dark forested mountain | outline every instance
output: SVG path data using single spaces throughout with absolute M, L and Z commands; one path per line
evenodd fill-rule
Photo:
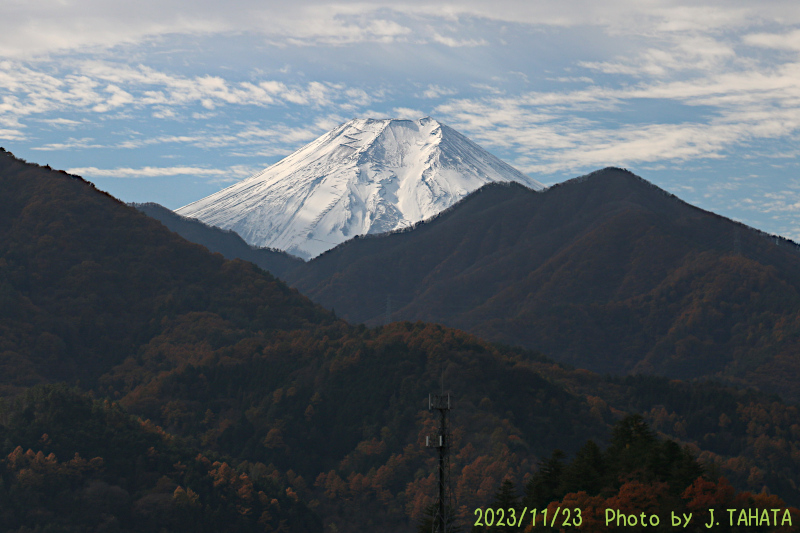
M 0 155 L 0 311 L 0 352 L 7 367 L 3 385 L 25 386 L 42 380 L 81 379 L 89 383 L 129 357 L 137 356 L 141 348 L 154 338 L 187 321 L 225 324 L 237 333 L 229 339 L 214 338 L 213 328 L 207 327 L 205 339 L 211 346 L 234 340 L 245 332 L 298 328 L 310 321 L 331 320 L 329 314 L 248 262 L 229 261 L 175 235 L 159 223 L 99 191 L 80 178 L 22 163 L 3 151 Z
M 446 213 L 407 232 L 351 240 L 286 274 L 289 284 L 351 322 L 383 323 L 389 307 L 392 320 L 420 320 L 437 322 L 469 331 L 491 340 L 538 349 L 560 361 L 601 372 L 659 374 L 683 379 L 713 376 L 759 386 L 797 402 L 800 397 L 800 257 L 795 243 L 775 238 L 690 205 L 625 170 L 609 168 L 537 193 L 518 185 L 488 184 Z
M 300 532 L 322 531 L 321 521 L 299 498 L 293 498 L 273 476 L 276 472 L 261 465 L 245 465 L 237 471 L 225 458 L 202 453 L 169 435 L 156 425 L 125 413 L 118 404 L 94 400 L 85 393 L 59 385 L 36 386 L 7 407 L 0 407 L 0 440 L 3 454 L 0 463 L 0 520 L 2 531 L 115 532 L 143 532 L 232 533 L 279 531 L 281 527 Z
M 182 216 L 156 203 L 133 203 L 132 206 L 151 217 L 157 219 L 173 232 L 177 233 L 187 240 L 207 247 L 210 251 L 220 253 L 226 258 L 231 259 L 239 258 L 253 263 L 277 277 L 282 278 L 285 272 L 296 267 L 303 262 L 302 259 L 292 256 L 284 252 L 267 248 L 257 248 L 248 244 L 235 232 L 208 225 L 198 220 Z
M 437 422 L 427 408 L 427 394 L 443 386 L 453 394 L 453 481 L 462 519 L 471 519 L 474 508 L 488 505 L 506 477 L 521 486 L 532 479 L 539 463 L 558 449 L 577 455 L 588 438 L 604 446 L 625 413 L 640 413 L 655 431 L 674 440 L 705 467 L 703 482 L 717 483 L 719 471 L 739 490 L 771 491 L 793 505 L 800 502 L 800 437 L 797 408 L 756 391 L 648 377 L 609 378 L 559 365 L 533 351 L 492 344 L 469 334 L 436 324 L 402 322 L 371 328 L 347 324 L 248 262 L 227 260 L 179 237 L 157 222 L 101 192 L 77 177 L 26 163 L 0 151 L 0 387 L 0 503 L 0 521 L 8 531 L 315 531 L 407 531 L 423 517 L 435 494 L 435 456 L 422 444 Z M 64 380 L 78 390 L 51 383 Z

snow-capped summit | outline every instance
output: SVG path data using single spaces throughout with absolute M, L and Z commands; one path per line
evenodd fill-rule
M 428 117 L 417 120 L 383 119 L 355 119 L 341 125 L 268 168 L 223 190 L 176 210 L 181 215 L 198 219 L 208 224 L 235 231 L 250 244 L 275 248 L 308 259 L 358 235 L 391 231 L 434 216 L 486 183 L 497 181 L 515 181 L 534 189 L 542 189 L 543 185 L 490 154 L 456 131 Z

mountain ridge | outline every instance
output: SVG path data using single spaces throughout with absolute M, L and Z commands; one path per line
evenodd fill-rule
M 211 251 L 220 253 L 227 259 L 240 259 L 251 262 L 279 278 L 283 278 L 285 272 L 294 268 L 303 260 L 279 250 L 268 248 L 257 248 L 248 244 L 235 232 L 208 225 L 196 219 L 185 217 L 157 203 L 147 202 L 129 204 L 138 210 L 159 221 L 172 231 L 189 241 L 206 247 Z
M 794 325 L 800 318 L 789 301 L 800 303 L 800 256 L 796 245 L 690 205 L 627 171 L 611 168 L 537 192 L 489 185 L 463 200 L 453 210 L 406 233 L 350 241 L 288 273 L 286 279 L 305 294 L 349 320 L 375 325 L 384 322 L 388 300 L 392 320 L 429 320 L 469 331 L 490 340 L 542 350 L 555 359 L 601 372 L 649 372 L 685 379 L 702 376 L 724 377 L 770 388 L 774 385 L 791 399 L 800 397 L 789 376 L 800 375 L 800 364 L 792 355 Z M 771 318 L 763 326 L 757 317 L 760 312 Z M 761 338 L 764 345 L 755 344 L 747 338 Z M 769 329 L 754 337 L 761 326 Z
M 767 487 L 792 502 L 800 501 L 795 483 L 800 469 L 797 409 L 757 391 L 649 377 L 610 378 L 558 364 L 535 352 L 488 342 L 472 335 L 436 324 L 398 322 L 375 328 L 348 325 L 248 262 L 226 260 L 169 232 L 165 227 L 83 182 L 2 154 L 0 158 L 0 395 L 6 396 L 40 383 L 67 381 L 81 386 L 80 395 L 49 387 L 33 392 L 40 400 L 0 404 L 0 470 L 5 481 L 0 490 L 34 506 L 0 505 L 15 529 L 43 527 L 64 502 L 76 502 L 64 520 L 85 521 L 95 532 L 100 512 L 82 513 L 81 501 L 96 504 L 102 495 L 118 495 L 122 517 L 128 508 L 144 519 L 178 524 L 177 530 L 254 531 L 299 515 L 293 530 L 327 530 L 405 532 L 423 516 L 435 493 L 436 456 L 423 446 L 437 422 L 428 409 L 427 394 L 445 383 L 453 395 L 453 478 L 466 524 L 475 508 L 490 504 L 493 490 L 508 476 L 523 484 L 534 474 L 537 462 L 559 448 L 571 453 L 588 439 L 604 442 L 612 425 L 627 412 L 641 412 L 653 428 L 687 446 L 740 487 L 759 493 Z M 108 469 L 76 476 L 70 465 L 81 465 L 76 453 L 98 468 L 108 458 Z M 231 512 L 239 516 L 227 529 L 202 519 L 229 520 Z M 169 452 L 169 441 L 179 443 L 180 454 Z M 78 421 L 69 405 L 83 406 Z M 611 478 L 608 495 L 620 489 Z M 75 372 L 45 372 L 62 366 Z M 121 518 L 119 530 L 131 530 Z M 116 450 L 115 441 L 131 445 Z M 393 237 L 363 242 L 389 242 Z
M 337 127 L 268 168 L 223 190 L 175 210 L 180 214 L 226 229 L 233 229 L 250 244 L 281 249 L 307 260 L 356 235 L 387 232 L 429 218 L 487 182 L 498 181 L 517 181 L 539 190 L 542 185 L 484 150 L 453 129 L 426 116 L 416 121 L 395 119 L 354 119 Z
M 156 221 L 103 192 L 81 178 L 20 161 L 6 151 L 0 155 L 0 173 L 4 194 L 0 196 L 0 301 L 4 320 L 0 322 L 0 352 L 18 375 L 3 385 L 30 383 L 43 379 L 91 381 L 128 357 L 134 357 L 139 347 L 169 328 L 171 323 L 195 312 L 206 313 L 206 317 L 247 329 L 293 329 L 330 314 L 244 260 L 228 261 L 172 233 Z M 173 264 L 185 261 L 186 267 L 178 271 Z M 282 301 L 289 306 L 277 314 Z M 271 306 L 265 307 L 264 299 L 272 299 Z

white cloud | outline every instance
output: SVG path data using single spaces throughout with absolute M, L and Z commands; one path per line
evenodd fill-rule
M 345 120 L 328 117 L 318 119 L 314 125 L 305 127 L 291 127 L 279 124 L 267 128 L 257 123 L 236 124 L 241 128 L 234 132 L 234 126 L 222 126 L 213 131 L 209 130 L 197 130 L 188 135 L 162 135 L 151 137 L 143 137 L 135 132 L 129 132 L 130 138 L 120 142 L 104 144 L 91 143 L 92 138 L 76 139 L 72 138 L 63 143 L 53 143 L 31 148 L 35 150 L 48 151 L 88 148 L 139 150 L 155 145 L 180 144 L 206 149 L 231 148 L 235 150 L 232 154 L 243 157 L 286 155 L 299 145 L 309 142 Z
M 484 39 L 459 39 L 451 37 L 443 36 L 436 31 L 433 35 L 433 41 L 449 47 L 468 47 L 483 46 L 489 43 Z
M 58 126 L 72 127 L 80 125 L 85 122 L 62 118 L 55 118 L 53 119 L 39 119 L 40 122 L 43 122 L 51 125 Z
M 315 43 L 342 44 L 357 42 L 388 42 L 408 36 L 413 31 L 390 16 L 390 4 L 332 4 L 325 2 L 281 3 L 244 0 L 221 3 L 209 0 L 144 0 L 134 3 L 124 3 L 90 0 L 74 3 L 57 0 L 40 0 L 36 2 L 14 2 L 9 6 L 4 4 L 4 15 L 0 22 L 0 55 L 8 57 L 31 57 L 69 50 L 105 49 L 124 44 L 130 44 L 166 35 L 202 35 L 250 32 L 262 34 L 282 45 Z
M 112 94 L 107 100 L 94 106 L 92 110 L 96 112 L 102 113 L 121 106 L 135 102 L 134 96 L 118 87 L 115 85 L 110 85 L 105 88 L 105 92 Z
M 422 93 L 422 97 L 427 98 L 440 98 L 444 96 L 451 96 L 457 94 L 458 90 L 454 88 L 441 87 L 437 85 L 428 85 L 427 89 Z
M 102 169 L 95 167 L 79 167 L 67 169 L 68 173 L 93 178 L 142 178 L 183 176 L 222 177 L 246 177 L 254 173 L 252 168 L 244 166 L 235 166 L 224 169 L 184 166 L 160 167 L 145 166 L 141 168 L 122 167 L 106 169 Z
M 395 38 L 401 36 L 409 35 L 412 31 L 410 28 L 403 26 L 394 21 L 381 19 L 377 19 L 370 22 L 368 28 L 368 33 L 374 37 L 378 37 L 382 42 L 389 42 Z
M 424 117 L 425 113 L 419 110 L 403 107 L 397 107 L 393 109 L 393 117 L 405 119 L 414 120 Z
M 467 38 L 428 34 L 428 25 L 442 26 L 442 21 L 457 25 L 464 18 L 543 27 L 567 27 L 590 26 L 602 27 L 612 34 L 652 35 L 656 33 L 681 33 L 747 27 L 755 21 L 790 25 L 800 22 L 800 15 L 793 0 L 775 0 L 757 3 L 747 0 L 735 0 L 721 4 L 709 2 L 704 5 L 681 5 L 670 0 L 638 1 L 634 0 L 538 2 L 463 0 L 457 3 L 435 4 L 421 0 L 357 2 L 262 2 L 258 0 L 242 0 L 222 3 L 210 0 L 141 0 L 135 3 L 127 3 L 87 0 L 77 3 L 58 0 L 40 0 L 36 2 L 6 1 L 0 25 L 0 55 L 7 57 L 35 57 L 67 50 L 95 50 L 139 42 L 167 35 L 197 35 L 254 33 L 264 35 L 269 42 L 282 46 L 326 44 L 341 45 L 363 42 L 391 43 L 400 40 L 433 39 L 448 46 L 472 46 L 486 42 L 481 36 Z
M 0 138 L 26 142 L 30 150 L 141 150 L 141 157 L 164 157 L 153 147 L 180 148 L 201 158 L 188 166 L 101 169 L 89 159 L 81 166 L 114 177 L 192 175 L 231 180 L 230 169 L 216 169 L 218 157 L 258 158 L 283 156 L 352 116 L 420 118 L 435 101 L 434 115 L 529 172 L 580 171 L 610 164 L 661 169 L 698 167 L 720 158 L 796 165 L 800 128 L 800 13 L 795 0 L 725 1 L 633 0 L 538 2 L 464 0 L 442 5 L 420 0 L 361 2 L 300 2 L 149 0 L 125 4 L 96 0 L 9 1 L 0 20 Z
M 14 129 L 4 129 L 0 128 L 0 139 L 4 140 L 13 141 L 23 141 L 27 139 L 27 137 L 22 131 Z
M 524 171 L 549 173 L 610 165 L 628 166 L 634 163 L 674 162 L 729 157 L 732 150 L 759 139 L 800 137 L 800 63 L 788 63 L 775 68 L 755 68 L 717 72 L 680 81 L 661 81 L 661 72 L 651 74 L 652 81 L 615 89 L 599 86 L 570 91 L 536 92 L 449 101 L 434 110 L 454 126 L 487 145 L 508 148 L 519 154 L 514 163 Z M 611 125 L 599 118 L 591 118 L 598 112 L 635 106 L 638 101 L 660 101 L 689 110 L 701 106 L 708 108 L 694 120 L 673 121 L 663 114 L 660 123 Z
M 732 45 L 724 41 L 706 34 L 683 33 L 667 35 L 657 40 L 658 47 L 648 47 L 630 56 L 622 56 L 610 61 L 579 61 L 579 66 L 608 74 L 619 74 L 646 78 L 651 77 L 664 78 L 678 73 L 689 72 L 714 73 L 736 58 L 736 53 Z
M 160 106 L 155 108 L 151 115 L 155 118 L 164 119 L 176 118 L 180 115 L 175 110 L 164 106 Z
M 79 139 L 71 138 L 62 143 L 52 143 L 39 146 L 35 146 L 31 148 L 32 150 L 43 151 L 54 151 L 80 149 L 101 148 L 105 147 L 99 144 L 93 143 L 94 139 L 90 138 L 83 138 Z
M 236 138 L 243 144 L 260 144 L 266 142 L 278 142 L 284 146 L 308 142 L 318 137 L 324 130 L 316 126 L 312 128 L 306 127 L 302 127 L 292 128 L 280 125 L 270 128 L 265 128 L 255 125 L 251 125 L 236 134 Z
M 800 29 L 784 33 L 755 33 L 746 35 L 742 38 L 744 42 L 751 45 L 767 48 L 800 51 Z
M 314 126 L 316 127 L 318 131 L 323 132 L 328 131 L 341 124 L 347 121 L 347 119 L 340 115 L 330 114 L 332 115 L 322 116 L 318 117 L 314 122 Z
M 164 144 L 168 143 L 191 144 L 195 146 L 204 147 L 208 147 L 210 142 L 216 143 L 225 140 L 216 136 L 210 137 L 205 135 L 181 136 L 167 135 L 144 139 L 130 139 L 110 146 L 115 148 L 130 149 L 138 149 L 149 145 Z
M 549 81 L 553 81 L 563 83 L 588 83 L 593 84 L 594 80 L 587 76 L 574 76 L 570 77 L 545 78 Z
M 364 89 L 337 83 L 314 81 L 291 85 L 272 80 L 230 81 L 218 76 L 201 76 L 189 77 L 166 73 L 143 65 L 134 66 L 103 61 L 68 62 L 61 66 L 64 72 L 54 72 L 59 67 L 55 65 L 34 63 L 38 70 L 19 61 L 0 61 L 0 123 L 8 123 L 21 117 L 36 116 L 65 111 L 106 114 L 113 110 L 152 108 L 151 117 L 165 119 L 180 117 L 175 107 L 201 106 L 208 111 L 193 117 L 197 119 L 212 117 L 208 112 L 223 106 L 252 106 L 295 105 L 315 108 L 336 107 L 349 112 L 374 100 Z M 81 122 L 73 120 L 68 123 L 76 126 Z

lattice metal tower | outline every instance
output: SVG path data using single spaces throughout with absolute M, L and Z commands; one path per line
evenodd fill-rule
M 436 512 L 433 523 L 432 533 L 446 533 L 453 517 L 449 516 L 453 511 L 453 507 L 451 499 L 452 495 L 450 489 L 450 469 L 449 454 L 451 434 L 448 430 L 448 415 L 451 408 L 450 395 L 443 392 L 439 394 L 429 394 L 429 410 L 439 411 L 439 417 L 440 421 L 438 430 L 431 436 L 426 436 L 426 446 L 438 449 L 439 458 L 438 467 L 438 492 L 436 506 Z

